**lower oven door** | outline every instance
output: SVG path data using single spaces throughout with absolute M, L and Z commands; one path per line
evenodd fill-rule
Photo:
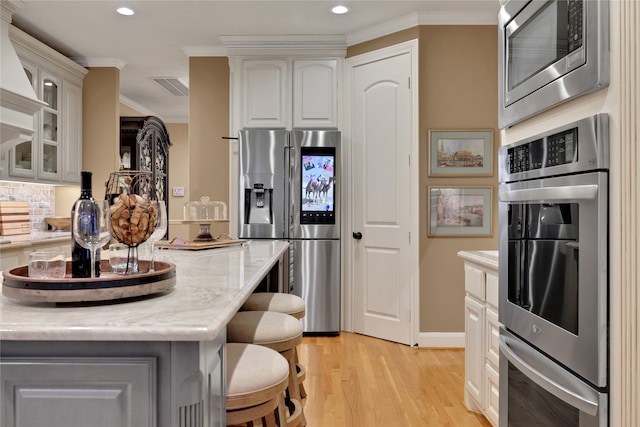
M 550 427 L 601 427 L 608 426 L 608 395 L 606 391 L 595 388 L 574 375 L 564 368 L 509 332 L 503 327 L 500 331 L 500 426 L 519 427 L 541 426 Z

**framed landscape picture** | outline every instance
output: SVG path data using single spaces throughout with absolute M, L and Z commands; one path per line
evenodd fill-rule
M 428 236 L 487 237 L 492 236 L 492 187 L 428 187 L 429 215 Z
M 429 176 L 456 175 L 491 176 L 493 172 L 493 130 L 487 130 L 461 131 L 429 131 Z

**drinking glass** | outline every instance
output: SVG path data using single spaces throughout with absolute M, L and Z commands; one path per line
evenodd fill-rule
M 84 248 L 90 250 L 91 256 L 91 277 L 95 279 L 95 258 L 97 249 L 107 244 L 111 238 L 110 226 L 111 226 L 109 206 L 108 201 L 104 200 L 97 201 L 93 200 L 81 199 L 76 202 L 74 214 L 72 220 L 73 221 L 74 239 Z
M 148 240 L 150 244 L 151 248 L 151 252 L 150 271 L 155 271 L 154 267 L 154 258 L 155 242 L 162 239 L 165 235 L 167 230 L 168 224 L 166 205 L 164 201 L 157 201 L 157 207 L 158 219 L 156 227 L 154 231 Z
M 28 275 L 31 278 L 46 279 L 60 279 L 64 278 L 66 270 L 66 262 L 64 253 L 62 251 L 50 250 L 35 250 L 29 254 Z

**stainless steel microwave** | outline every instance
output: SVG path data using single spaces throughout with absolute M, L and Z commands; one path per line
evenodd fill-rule
M 609 0 L 503 0 L 498 17 L 499 63 L 499 128 L 503 129 L 568 100 L 608 86 L 610 73 L 609 40 Z

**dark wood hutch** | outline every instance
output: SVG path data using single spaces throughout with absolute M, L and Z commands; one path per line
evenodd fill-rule
M 120 117 L 120 170 L 142 170 L 151 171 L 155 183 L 158 200 L 164 200 L 168 211 L 169 191 L 168 185 L 169 151 L 171 144 L 168 132 L 162 120 L 154 116 L 144 117 Z

